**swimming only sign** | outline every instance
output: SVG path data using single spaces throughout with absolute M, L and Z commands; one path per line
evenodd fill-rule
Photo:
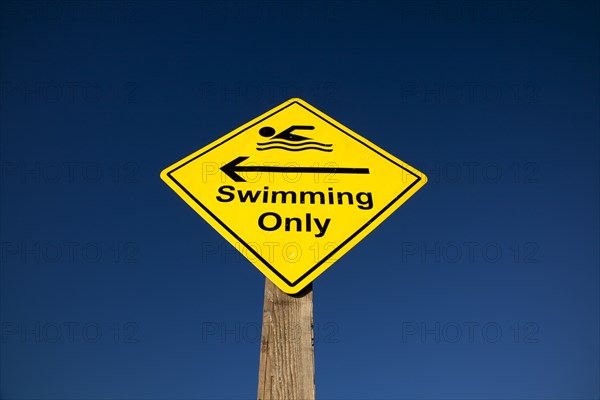
M 199 214 L 284 292 L 291 294 L 299 292 L 375 228 L 427 182 L 426 176 L 300 99 L 291 99 L 240 127 L 162 171 L 161 178 Z

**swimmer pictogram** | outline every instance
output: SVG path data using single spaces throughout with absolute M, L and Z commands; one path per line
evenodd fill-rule
M 257 143 L 259 151 L 278 149 L 288 151 L 297 151 L 316 150 L 326 152 L 332 152 L 332 144 L 326 144 L 315 141 L 311 138 L 292 133 L 294 130 L 315 130 L 314 126 L 306 125 L 293 125 L 277 134 L 275 129 L 269 126 L 262 127 L 259 131 L 259 134 L 263 137 L 268 137 L 272 138 L 268 142 Z

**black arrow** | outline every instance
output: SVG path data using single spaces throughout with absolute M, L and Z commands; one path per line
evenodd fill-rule
M 244 178 L 237 174 L 239 172 L 267 172 L 284 173 L 288 172 L 293 173 L 326 173 L 349 174 L 369 174 L 369 168 L 342 168 L 334 167 L 330 168 L 320 167 L 287 167 L 265 166 L 239 166 L 237 165 L 250 157 L 244 156 L 240 156 L 220 168 L 226 175 L 236 182 L 245 182 Z

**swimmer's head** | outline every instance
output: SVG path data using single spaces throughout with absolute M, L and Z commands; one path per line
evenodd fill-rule
M 268 126 L 264 126 L 266 127 L 262 127 L 259 131 L 259 134 L 264 137 L 269 137 L 273 136 L 276 132 L 274 128 Z

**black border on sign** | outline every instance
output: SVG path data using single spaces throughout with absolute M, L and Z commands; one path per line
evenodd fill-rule
M 419 176 L 378 151 L 331 122 L 306 107 L 297 101 L 294 101 L 281 108 L 212 147 L 175 168 L 167 173 L 170 179 L 209 215 L 213 218 L 228 232 L 238 241 L 243 245 L 266 266 L 276 275 L 291 287 L 295 287 L 360 233 L 380 216 L 395 203 L 399 200 L 414 186 L 422 179 Z M 359 229 L 294 282 L 291 282 L 286 278 L 240 237 L 195 197 L 179 182 L 171 175 L 176 171 L 189 163 L 231 140 L 245 131 L 289 107 L 294 104 L 297 104 L 343 133 L 360 143 L 382 157 L 411 174 L 417 179 L 412 183 L 403 191 Z

